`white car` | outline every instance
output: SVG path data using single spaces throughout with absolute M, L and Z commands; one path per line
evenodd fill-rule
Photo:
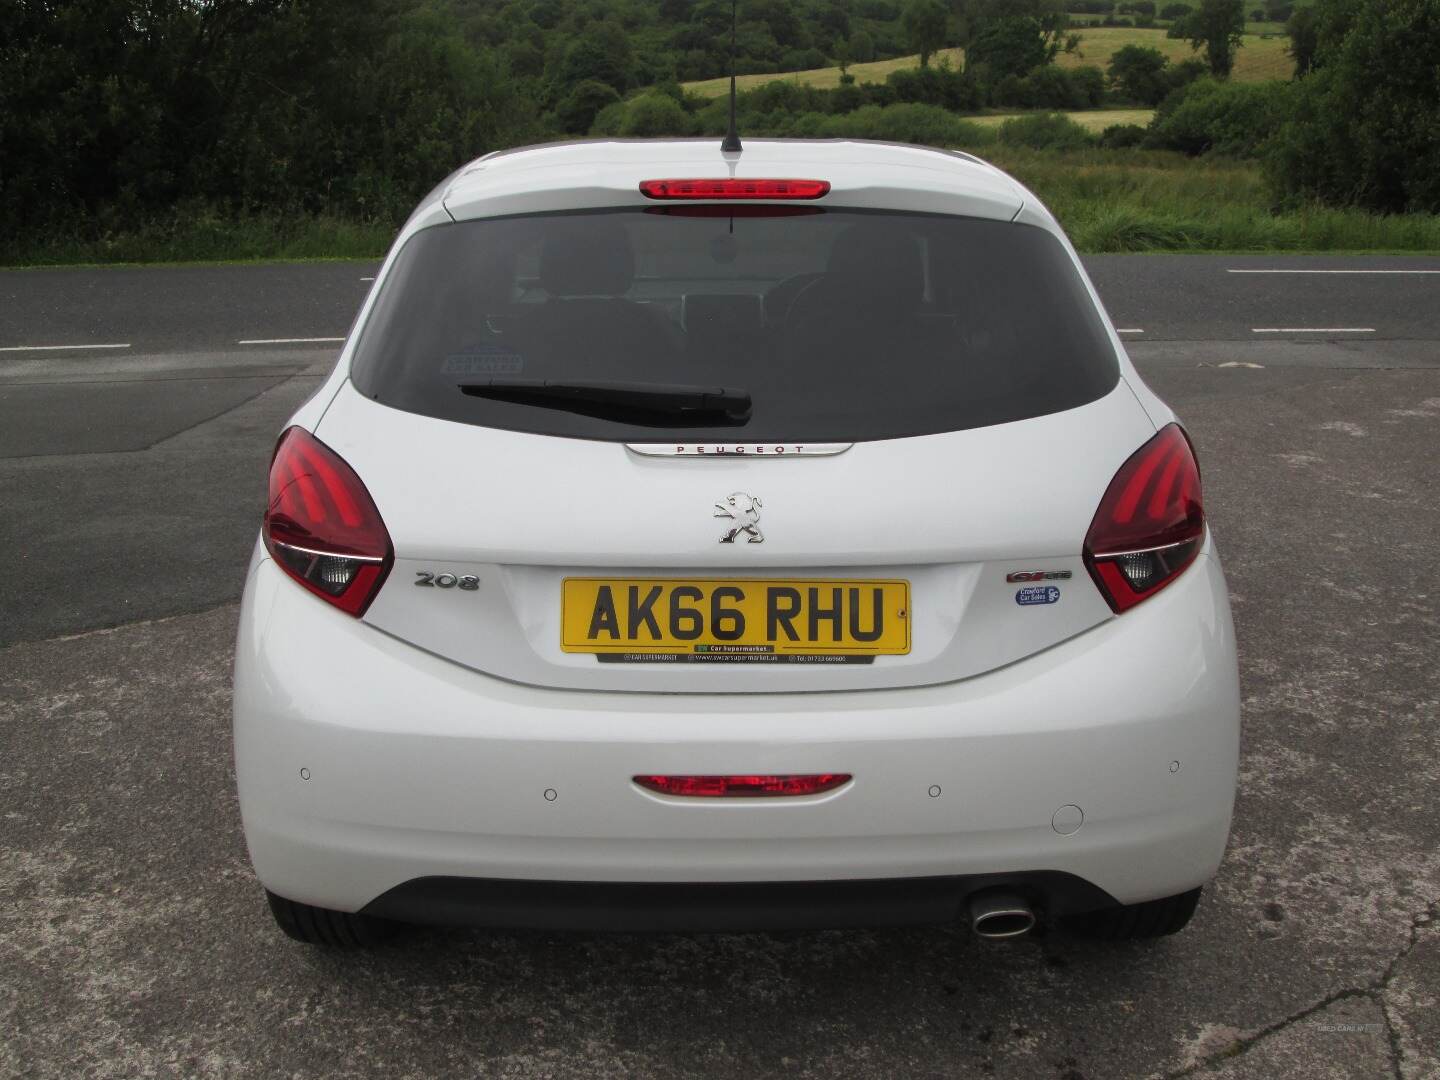
M 243 595 L 234 684 L 236 772 L 249 853 L 281 927 L 303 942 L 367 944 L 402 923 L 678 931 L 963 921 L 987 938 L 1020 935 L 1041 919 L 1104 937 L 1156 936 L 1184 927 L 1226 847 L 1236 781 L 1239 709 L 1235 644 L 1224 578 L 1202 510 L 1200 476 L 1186 433 L 1136 373 L 1077 257 L 1050 213 L 1014 179 L 967 154 L 878 143 L 750 140 L 737 155 L 708 140 L 563 143 L 488 155 L 459 170 L 424 200 L 398 236 L 328 380 L 281 434 L 270 471 L 270 503 Z

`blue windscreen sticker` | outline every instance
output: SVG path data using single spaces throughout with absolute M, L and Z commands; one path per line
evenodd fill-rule
M 1015 597 L 1017 604 L 1024 606 L 1047 604 L 1054 604 L 1060 599 L 1061 591 L 1057 586 L 1029 586 L 1018 590 Z

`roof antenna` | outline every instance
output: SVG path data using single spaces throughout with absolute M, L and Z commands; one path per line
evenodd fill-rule
M 743 149 L 738 133 L 736 119 L 736 42 L 737 0 L 732 0 L 732 34 L 730 56 L 730 84 L 729 127 L 722 143 L 721 151 L 739 153 Z

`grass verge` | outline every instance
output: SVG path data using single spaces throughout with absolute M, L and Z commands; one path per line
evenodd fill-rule
M 380 258 L 395 235 L 398 223 L 357 222 L 335 217 L 262 214 L 239 217 L 224 216 L 206 208 L 186 207 L 163 219 L 148 222 L 135 229 L 110 231 L 90 236 L 80 233 L 33 236 L 0 236 L 0 267 L 177 262 L 279 261 L 315 259 Z
M 1032 189 L 1060 220 L 1077 248 L 1084 253 L 1135 252 L 1440 252 L 1440 215 L 1379 215 L 1356 210 L 1309 207 L 1275 210 L 1260 171 L 1253 163 L 1219 159 L 1191 159 L 1172 152 L 1091 149 L 1056 152 L 997 144 L 979 148 L 979 153 Z
M 1014 175 L 1035 192 L 1057 216 L 1081 252 L 1440 252 L 1440 215 L 1376 215 L 1360 211 L 1315 207 L 1275 211 L 1259 168 L 1254 163 L 1214 158 L 1191 159 L 1173 152 L 1087 148 L 1062 151 L 1030 148 L 1000 141 L 986 128 L 983 141 L 967 147 Z M 193 208 L 131 232 L 119 232 L 93 239 L 55 237 L 27 243 L 13 238 L 0 239 L 0 266 L 321 259 L 381 257 L 393 237 L 395 226 L 381 223 L 356 223 L 330 217 L 286 218 L 266 215 L 231 221 L 205 209 Z

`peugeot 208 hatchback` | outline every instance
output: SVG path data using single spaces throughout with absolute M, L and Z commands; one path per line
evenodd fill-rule
M 1227 843 L 1237 766 L 1238 674 L 1226 588 L 1202 507 L 1200 474 L 1186 432 L 1138 377 L 1065 235 L 1032 193 L 968 155 L 884 143 L 752 141 L 737 155 L 706 141 L 592 142 L 495 153 L 462 168 L 425 199 L 398 236 L 328 380 L 280 434 L 269 476 L 269 503 L 241 605 L 234 699 L 237 777 L 249 853 L 281 927 L 302 941 L 365 943 L 401 922 L 681 930 L 963 920 L 988 937 L 1021 934 L 1040 918 L 1111 938 L 1171 933 L 1186 924 Z

